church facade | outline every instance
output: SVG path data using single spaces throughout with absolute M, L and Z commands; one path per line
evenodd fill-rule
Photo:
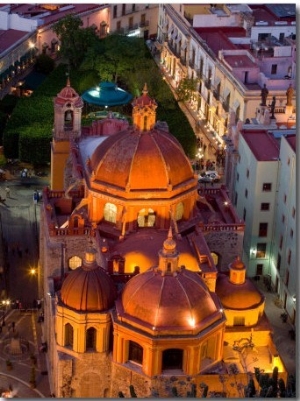
M 272 330 L 264 312 L 265 298 L 246 277 L 246 268 L 239 258 L 242 252 L 244 223 L 238 219 L 224 187 L 199 191 L 197 178 L 182 148 L 165 123 L 156 120 L 156 101 L 149 96 L 146 84 L 141 95 L 132 101 L 132 123 L 109 116 L 102 121 L 94 121 L 90 127 L 81 127 L 82 99 L 71 86 L 69 81 L 54 100 L 55 117 L 51 153 L 51 187 L 44 189 L 41 211 L 39 288 L 44 301 L 44 338 L 48 345 L 49 377 L 53 393 L 58 397 L 73 398 L 118 397 L 119 393 L 130 396 L 130 385 L 139 397 L 170 396 L 174 387 L 184 397 L 192 384 L 200 397 L 203 381 L 212 389 L 232 397 L 240 397 L 239 388 L 230 384 L 232 373 L 245 386 L 256 365 L 270 372 L 276 365 L 283 376 L 285 369 L 272 340 Z M 223 384 L 219 381 L 220 374 L 224 379 Z

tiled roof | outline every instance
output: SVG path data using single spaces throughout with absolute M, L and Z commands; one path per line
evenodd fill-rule
M 0 54 L 4 52 L 4 51 L 8 49 L 15 44 L 15 43 L 23 38 L 23 40 L 27 37 L 29 33 L 27 32 L 21 31 L 19 30 L 9 29 L 7 30 L 0 30 Z

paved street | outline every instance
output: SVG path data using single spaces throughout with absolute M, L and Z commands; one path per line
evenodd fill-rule
M 1 238 L 3 246 L 3 252 L 1 252 L 1 265 L 3 269 L 1 284 L 0 337 L 0 390 L 7 390 L 10 386 L 17 398 L 34 398 L 49 397 L 51 393 L 48 380 L 47 371 L 46 354 L 39 351 L 43 338 L 43 323 L 37 321 L 42 309 L 36 309 L 36 302 L 38 295 L 37 269 L 38 265 L 38 237 L 40 209 L 39 204 L 35 204 L 33 200 L 34 190 L 41 191 L 44 186 L 48 184 L 47 178 L 34 177 L 30 178 L 21 178 L 17 175 L 6 181 L 0 183 L 0 193 L 1 199 L 6 198 L 0 202 L 0 210 Z M 29 382 L 31 370 L 33 365 L 30 355 L 35 355 L 37 359 L 36 368 L 36 388 L 31 388 Z M 11 360 L 13 366 L 12 370 L 8 370 L 6 364 L 7 359 Z M 18 348 L 16 352 L 13 338 L 17 332 Z M 13 309 L 17 307 L 14 301 L 19 301 L 22 309 Z M 10 196 L 6 196 L 5 187 L 10 188 Z M 3 301 L 9 301 L 11 304 L 4 304 Z M 15 327 L 13 332 L 12 321 Z

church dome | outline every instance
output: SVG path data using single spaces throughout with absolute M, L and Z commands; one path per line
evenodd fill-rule
M 162 331 L 187 333 L 193 330 L 199 332 L 221 318 L 219 307 L 199 275 L 184 268 L 180 268 L 174 272 L 169 273 L 158 268 L 152 268 L 147 271 L 132 278 L 126 285 L 122 293 L 121 304 L 118 311 L 119 315 L 133 324 L 137 322 L 141 325 L 160 333 Z
M 83 107 L 83 102 L 81 98 L 77 92 L 71 87 L 69 78 L 68 77 L 67 84 L 61 91 L 60 91 L 55 99 L 55 104 L 64 105 L 67 103 L 71 102 L 75 107 Z
M 79 311 L 91 311 L 96 312 L 105 311 L 113 307 L 117 295 L 115 287 L 113 282 L 105 270 L 98 266 L 95 261 L 95 255 L 93 250 L 87 251 L 85 259 L 82 266 L 73 271 L 67 276 L 62 285 L 61 292 L 61 300 L 66 306 Z
M 259 306 L 263 303 L 265 299 L 263 294 L 259 291 L 251 281 L 247 279 L 241 284 L 236 284 L 231 282 L 227 274 L 219 274 L 216 283 L 216 292 L 222 304 L 225 309 L 238 310 L 244 310 L 251 309 L 255 308 Z
M 163 191 L 167 191 L 169 196 L 171 191 L 177 189 L 183 184 L 189 184 L 195 181 L 193 170 L 190 163 L 177 139 L 167 131 L 155 127 L 149 131 L 140 131 L 132 128 L 109 137 L 98 146 L 90 157 L 91 162 L 90 166 L 93 171 L 93 179 L 97 184 L 108 185 L 127 192 L 134 191 L 156 191 L 156 197 L 162 197 Z

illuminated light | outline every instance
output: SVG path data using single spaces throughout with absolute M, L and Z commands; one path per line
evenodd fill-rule
M 194 318 L 190 318 L 189 321 L 189 325 L 194 328 L 195 326 L 195 319 Z
M 229 204 L 228 200 L 227 202 L 226 200 L 224 203 L 225 206 L 228 206 Z
M 30 270 L 30 274 L 33 275 L 37 274 L 36 273 L 36 269 L 35 268 L 31 268 Z
M 223 313 L 224 310 L 221 308 L 219 309 L 220 313 Z

